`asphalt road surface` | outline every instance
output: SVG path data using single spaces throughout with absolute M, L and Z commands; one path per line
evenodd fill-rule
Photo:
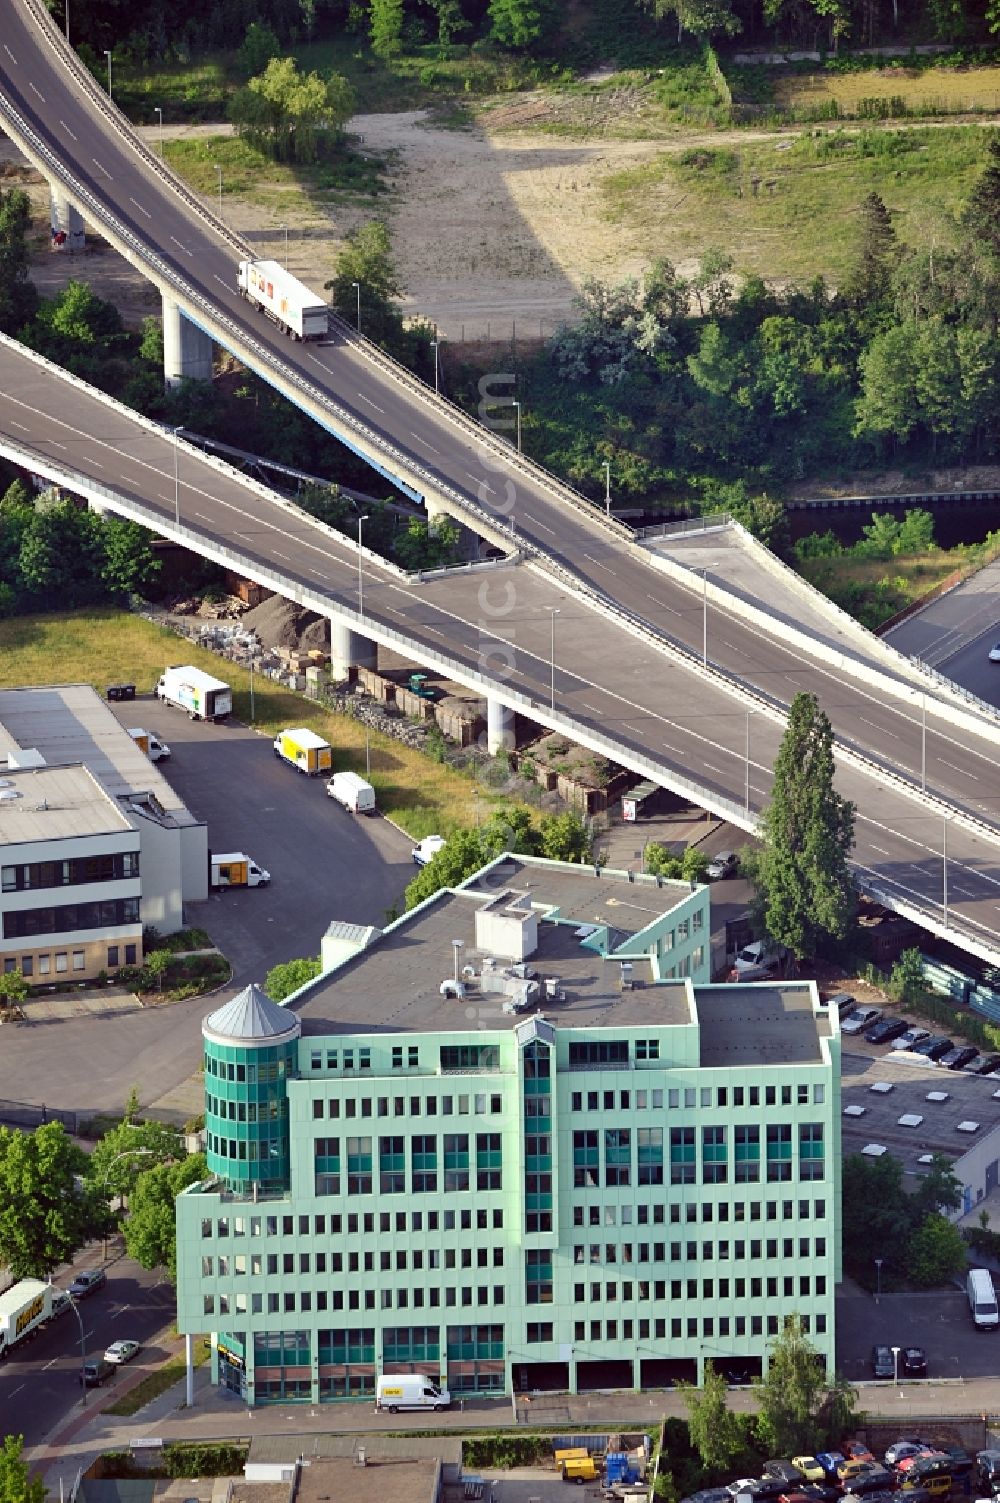
M 882 1294 L 878 1303 L 871 1294 L 846 1284 L 838 1295 L 836 1313 L 838 1371 L 850 1382 L 872 1381 L 871 1350 L 874 1344 L 923 1346 L 928 1356 L 928 1378 L 969 1379 L 1000 1376 L 1000 1336 L 995 1332 L 981 1332 L 973 1326 L 965 1293 L 955 1288 L 925 1292 Z M 876 1409 L 875 1399 L 866 1393 L 865 1408 Z M 888 1412 L 886 1401 L 882 1404 L 883 1412 Z
M 0 1430 L 4 1434 L 24 1434 L 26 1448 L 40 1443 L 81 1401 L 79 1374 L 81 1364 L 80 1325 L 70 1310 L 13 1353 L 0 1367 Z M 166 1352 L 146 1342 L 177 1315 L 173 1286 L 162 1272 L 148 1272 L 125 1256 L 107 1265 L 107 1285 L 81 1302 L 78 1307 L 83 1321 L 87 1357 L 100 1356 L 113 1341 L 128 1338 L 143 1342 L 143 1349 L 122 1372 L 130 1372 L 158 1367 Z M 80 1258 L 78 1268 L 101 1266 L 99 1255 L 88 1262 Z M 105 1382 L 100 1392 L 113 1391 L 117 1374 Z M 56 1283 L 67 1288 L 74 1274 L 70 1271 Z M 88 1391 L 88 1403 L 93 1403 L 93 1390 Z

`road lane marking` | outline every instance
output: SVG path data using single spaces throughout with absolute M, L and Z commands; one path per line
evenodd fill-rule
M 92 158 L 96 167 L 110 180 L 112 175 L 108 171 L 96 158 Z
M 872 844 L 869 848 L 881 855 L 888 857 L 891 853 L 887 850 L 879 846 Z
M 59 123 L 73 141 L 78 141 L 78 137 L 64 121 L 60 119 Z
M 21 1383 L 18 1387 L 11 1391 L 8 1397 L 12 1398 L 26 1387 L 26 1383 Z
M 598 708 L 586 702 L 581 702 L 583 708 L 598 716 L 601 712 Z
M 859 721 L 877 731 L 881 735 L 890 737 L 892 739 L 900 739 L 898 734 L 890 731 L 864 716 L 859 716 Z
M 595 567 L 600 568 L 614 577 L 617 577 L 616 572 L 607 565 L 601 562 L 590 555 L 584 554 L 582 556 L 590 561 Z
M 541 529 L 552 536 L 556 536 L 555 530 L 543 523 L 538 519 L 526 513 L 522 513 L 522 519 Z
M 15 56 L 8 46 L 4 43 L 4 50 L 11 59 L 14 64 L 17 65 L 17 60 Z
M 358 392 L 358 398 L 368 404 L 375 410 L 384 414 L 385 410 L 366 395 L 364 393 Z
M 59 1359 L 58 1357 L 53 1357 L 48 1363 L 44 1364 L 42 1369 L 43 1371 L 48 1370 L 57 1363 Z
M 650 600 L 658 607 L 680 617 L 683 613 L 673 606 L 647 593 L 646 598 Z
M 213 273 L 213 277 L 228 293 L 232 290 L 229 284 L 217 274 Z
M 331 369 L 310 351 L 306 351 L 307 356 L 313 363 L 317 365 L 328 374 L 332 374 Z
M 129 200 L 148 220 L 152 217 L 149 211 L 133 197 L 131 195 Z
M 412 430 L 410 430 L 411 437 L 422 443 L 431 453 L 438 454 L 442 452 L 436 448 L 425 438 L 421 435 L 416 433 Z
M 28 86 L 39 99 L 45 104 L 45 97 L 33 82 L 29 80 Z
M 973 774 L 951 762 L 939 757 L 937 760 L 941 762 L 942 765 L 946 766 L 964 776 L 971 778 L 972 780 L 979 781 L 978 775 Z
M 92 459 L 87 460 L 88 465 L 103 471 L 106 467 L 98 461 Z
M 31 430 L 28 426 L 10 418 L 9 422 L 11 427 L 14 427 L 29 434 Z

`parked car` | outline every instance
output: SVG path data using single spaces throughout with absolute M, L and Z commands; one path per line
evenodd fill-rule
M 823 1468 L 825 1476 L 828 1482 L 833 1483 L 837 1482 L 837 1468 L 845 1458 L 840 1451 L 830 1451 L 828 1452 L 817 1452 L 815 1460 Z
M 749 981 L 763 978 L 776 969 L 785 959 L 787 952 L 784 946 L 768 939 L 752 941 L 737 952 L 735 963 L 736 980 Z
M 842 1019 L 853 1013 L 856 1007 L 856 1000 L 853 995 L 845 992 L 839 992 L 828 998 L 826 1004 L 831 1013 L 836 1011 Z
M 864 1035 L 866 1041 L 879 1045 L 889 1043 L 907 1031 L 910 1027 L 908 1020 L 894 1017 L 888 1017 L 883 1019 Z
M 993 663 L 1000 663 L 1000 642 L 990 649 L 989 654 L 989 661 Z
M 904 1376 L 912 1378 L 922 1378 L 927 1376 L 927 1359 L 925 1350 L 920 1347 L 911 1346 L 903 1348 L 899 1358 L 900 1370 Z
M 870 1496 L 887 1494 L 891 1496 L 896 1486 L 896 1479 L 890 1470 L 873 1463 L 865 1464 L 866 1470 L 845 1481 L 845 1497 L 853 1496 Z
M 928 1030 L 915 1026 L 910 1028 L 903 1034 L 893 1040 L 891 1047 L 895 1050 L 912 1050 L 917 1045 L 930 1038 L 930 1034 Z
M 106 1285 L 106 1274 L 103 1269 L 93 1270 L 83 1271 L 75 1276 L 69 1287 L 68 1293 L 76 1299 L 84 1299 Z
M 947 1459 L 946 1453 L 933 1446 L 918 1453 L 903 1458 L 896 1466 L 897 1473 L 902 1477 L 911 1473 L 916 1466 L 931 1462 L 939 1466 L 942 1461 Z
M 905 1457 L 912 1456 L 931 1449 L 930 1443 L 916 1436 L 910 1436 L 901 1438 L 888 1447 L 884 1454 L 884 1461 L 887 1467 L 895 1467 Z
M 133 1359 L 141 1349 L 141 1345 L 138 1341 L 131 1339 L 124 1339 L 113 1342 L 104 1353 L 104 1360 L 115 1365 L 124 1365 Z
M 722 851 L 710 860 L 706 868 L 706 876 L 711 880 L 719 880 L 734 876 L 738 868 L 738 858 L 733 851 Z
M 855 1440 L 847 1440 L 842 1443 L 842 1449 L 845 1459 L 862 1460 L 875 1463 L 875 1458 L 872 1452 L 862 1442 Z
M 945 1035 L 930 1035 L 915 1047 L 914 1052 L 933 1060 L 939 1060 L 942 1055 L 954 1047 L 953 1040 Z
M 103 1359 L 88 1359 L 80 1369 L 79 1380 L 83 1387 L 95 1387 L 100 1386 L 114 1373 L 115 1369 L 113 1365 Z
M 975 1073 L 982 1075 L 987 1075 L 995 1073 L 1000 1069 L 1000 1053 L 992 1053 L 985 1056 L 975 1064 Z
M 965 1046 L 941 1057 L 941 1063 L 951 1070 L 964 1070 L 979 1058 L 979 1050 L 972 1046 Z
M 892 1349 L 887 1345 L 877 1344 L 872 1347 L 871 1358 L 872 1373 L 875 1378 L 892 1378 L 897 1374 Z
M 780 1479 L 788 1484 L 798 1486 L 806 1480 L 801 1470 L 792 1462 L 785 1460 L 778 1459 L 766 1461 L 762 1469 L 762 1476 Z
M 803 1455 L 791 1458 L 793 1463 L 809 1482 L 822 1482 L 825 1476 L 825 1472 L 815 1456 Z
M 806 1503 L 837 1503 L 840 1497 L 840 1488 L 828 1481 L 820 1482 L 812 1481 L 802 1485 L 798 1491 L 797 1497 L 806 1499 Z
M 975 1461 L 977 1474 L 980 1485 L 992 1490 L 995 1485 L 1000 1484 L 1000 1449 L 985 1449 L 976 1453 Z
M 841 1033 L 849 1035 L 862 1034 L 881 1020 L 883 1015 L 881 1009 L 873 1007 L 860 1007 L 841 1019 Z

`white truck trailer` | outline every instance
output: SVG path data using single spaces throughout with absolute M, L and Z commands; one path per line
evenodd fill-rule
M 251 304 L 259 309 L 285 332 L 299 341 L 324 338 L 328 332 L 328 305 L 275 260 L 249 260 L 238 263 L 238 290 Z
M 156 695 L 162 702 L 184 709 L 192 719 L 217 721 L 228 716 L 232 710 L 232 692 L 228 684 L 195 667 L 176 665 L 166 669 L 156 685 Z
M 17 1283 L 0 1297 L 0 1359 L 4 1358 L 20 1343 L 27 1340 L 53 1315 L 53 1289 L 50 1284 L 30 1278 Z

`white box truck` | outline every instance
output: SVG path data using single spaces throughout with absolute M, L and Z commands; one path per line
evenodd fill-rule
M 301 341 L 326 337 L 328 330 L 328 305 L 275 260 L 245 260 L 238 264 L 238 289 L 242 296 L 261 311 L 289 335 Z
M 327 784 L 327 793 L 352 813 L 374 814 L 375 810 L 375 793 L 371 784 L 354 772 L 345 771 L 334 774 Z
M 270 880 L 270 873 L 259 866 L 253 859 L 243 852 L 219 854 L 211 853 L 210 858 L 210 887 L 218 889 L 236 887 L 253 887 L 266 886 Z
M 314 776 L 332 772 L 333 753 L 330 744 L 317 734 L 306 728 L 294 728 L 281 731 L 273 743 L 274 755 L 308 776 Z
M 991 1275 L 987 1269 L 969 1269 L 967 1277 L 967 1295 L 971 1314 L 976 1328 L 984 1330 L 996 1330 L 1000 1324 L 1000 1312 Z
M 232 710 L 232 692 L 228 684 L 193 666 L 174 665 L 165 670 L 156 687 L 156 695 L 163 703 L 187 710 L 190 718 L 216 721 L 229 715 Z
M 154 734 L 138 727 L 128 729 L 128 734 L 150 760 L 155 763 L 170 757 L 170 748 Z
M 0 1359 L 4 1358 L 20 1343 L 27 1340 L 53 1315 L 53 1289 L 50 1284 L 29 1278 L 16 1284 L 0 1297 Z
M 376 1409 L 395 1413 L 401 1410 L 444 1410 L 450 1406 L 451 1400 L 449 1391 L 440 1387 L 431 1379 L 419 1374 L 384 1374 L 377 1377 L 376 1398 Z

